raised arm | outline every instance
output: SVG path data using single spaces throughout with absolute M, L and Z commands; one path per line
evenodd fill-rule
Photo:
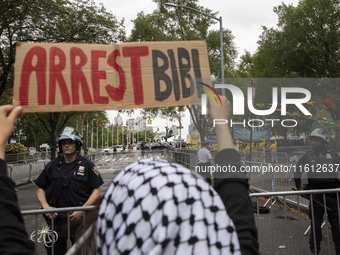
M 236 167 L 237 171 L 229 173 L 219 172 L 215 172 L 214 188 L 219 194 L 224 204 L 228 214 L 235 224 L 241 248 L 242 255 L 254 255 L 259 254 L 258 250 L 257 231 L 254 219 L 252 204 L 248 192 L 249 185 L 247 175 L 239 171 L 241 166 L 239 153 L 234 148 L 232 137 L 229 130 L 229 123 L 225 124 L 216 124 L 215 129 L 218 142 L 218 153 L 215 158 L 216 168 L 230 165 Z M 229 121 L 231 109 L 230 104 L 227 98 L 221 96 L 222 105 L 219 104 L 215 105 L 211 97 L 207 97 L 208 101 L 207 114 L 206 118 L 213 120 L 216 119 L 224 119 Z

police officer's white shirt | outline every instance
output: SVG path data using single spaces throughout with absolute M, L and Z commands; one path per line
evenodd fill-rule
M 205 163 L 209 162 L 210 159 L 212 159 L 212 156 L 210 152 L 207 148 L 203 147 L 203 148 L 199 150 L 197 154 L 198 158 L 198 163 Z

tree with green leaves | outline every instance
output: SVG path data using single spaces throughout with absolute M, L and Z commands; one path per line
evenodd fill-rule
M 319 101 L 340 98 L 340 79 L 327 79 L 330 78 L 340 78 L 340 54 L 339 50 L 340 46 L 340 2 L 337 0 L 303 0 L 295 7 L 291 5 L 282 4 L 274 8 L 274 12 L 278 15 L 279 20 L 277 28 L 269 28 L 263 27 L 263 31 L 260 37 L 258 50 L 253 59 L 253 65 L 254 71 L 257 77 L 282 77 L 289 78 L 293 77 L 312 78 L 317 78 L 313 83 L 305 86 L 312 93 L 312 101 Z M 340 120 L 340 100 L 332 100 L 314 104 L 316 112 L 323 112 L 324 115 L 329 115 L 329 120 Z
M 15 55 L 15 47 L 18 42 L 50 42 L 111 44 L 125 41 L 125 31 L 123 21 L 118 22 L 115 17 L 102 6 L 96 6 L 93 0 L 36 0 L 32 1 L 24 0 L 5 0 L 0 3 L 0 33 L 1 39 L 0 62 L 0 95 L 1 101 L 7 103 L 10 96 L 13 85 L 13 74 Z M 35 115 L 34 119 L 40 122 L 49 135 L 51 145 L 55 144 L 55 139 L 63 126 L 68 123 L 69 118 L 82 115 L 80 113 L 70 112 L 64 113 L 44 113 Z M 52 146 L 52 156 L 54 158 L 55 146 Z M 5 99 L 1 98 L 4 93 Z
M 158 4 L 158 8 L 151 14 L 139 13 L 137 17 L 134 21 L 134 28 L 132 29 L 129 41 L 155 41 L 206 40 L 210 66 L 211 74 L 217 77 L 221 77 L 221 70 L 220 65 L 221 61 L 220 46 L 220 31 L 208 31 L 209 27 L 217 21 L 194 11 L 181 7 L 175 8 L 166 6 L 165 3 L 169 2 L 174 4 L 187 6 L 200 11 L 209 15 L 216 16 L 218 13 L 199 5 L 197 0 L 173 0 L 169 1 L 163 0 L 152 0 Z M 158 116 L 178 121 L 180 117 L 181 112 L 183 113 L 186 109 L 189 110 L 192 120 L 200 134 L 202 140 L 205 138 L 205 132 L 206 122 L 200 113 L 199 106 L 182 106 L 180 107 L 173 107 L 145 109 L 143 112 L 145 116 L 155 117 Z M 233 41 L 234 37 L 229 29 L 223 29 L 223 42 L 225 70 L 225 76 L 231 75 L 234 71 L 235 59 L 237 55 L 236 49 Z

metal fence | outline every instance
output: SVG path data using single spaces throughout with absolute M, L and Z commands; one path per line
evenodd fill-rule
M 26 153 L 18 153 L 6 154 L 5 156 L 5 160 L 7 164 L 21 163 L 25 163 L 30 162 L 41 160 L 47 160 L 51 158 L 51 152 L 35 152 L 34 154 Z
M 54 254 L 54 242 L 57 240 L 58 236 L 55 231 L 55 227 L 53 213 L 62 214 L 65 219 L 65 227 L 64 231 L 67 238 L 67 251 L 71 248 L 72 244 L 71 239 L 71 229 L 70 214 L 75 211 L 83 211 L 83 216 L 79 226 L 79 228 L 86 226 L 87 220 L 87 215 L 85 212 L 93 211 L 97 206 L 81 206 L 79 207 L 69 207 L 61 208 L 45 209 L 33 210 L 21 211 L 22 214 L 26 222 L 28 222 L 31 224 L 26 224 L 26 229 L 28 233 L 30 238 L 35 244 L 35 249 L 41 253 L 45 249 L 45 245 L 52 248 L 52 255 Z M 43 214 L 46 214 L 51 212 L 52 216 L 51 226 L 49 228 L 43 217 Z M 84 248 L 82 254 L 86 254 Z M 88 242 L 93 239 L 87 239 L 87 243 Z
M 308 207 L 302 203 L 301 195 L 306 194 L 311 197 L 311 215 L 314 215 L 314 209 L 316 202 L 310 194 L 322 194 L 322 200 L 318 203 L 324 207 L 324 223 L 322 224 L 323 240 L 321 243 L 321 254 L 335 254 L 335 248 L 332 241 L 330 228 L 327 219 L 326 196 L 331 193 L 336 194 L 337 206 L 337 217 L 339 222 L 340 216 L 339 195 L 340 189 L 330 189 L 326 190 L 287 191 L 260 193 L 253 193 L 249 196 L 256 201 L 256 214 L 255 219 L 257 226 L 260 249 L 260 254 L 310 254 L 309 241 L 309 235 L 311 228 L 309 219 L 304 214 Z M 261 202 L 260 198 L 266 198 L 273 201 L 278 204 L 281 208 L 273 207 L 267 215 L 261 214 L 259 205 Z M 315 226 L 313 226 L 313 231 L 315 234 Z M 293 202 L 289 198 L 294 197 Z M 291 208 L 294 204 L 294 209 Z M 316 247 L 315 242 L 313 247 Z
M 308 239 L 307 235 L 309 228 L 309 220 L 301 216 L 301 211 L 307 212 L 309 201 L 305 198 L 298 195 L 305 194 L 336 193 L 338 198 L 340 189 L 333 190 L 311 191 L 291 191 L 294 186 L 293 177 L 296 162 L 291 162 L 290 155 L 284 152 L 273 153 L 256 153 L 258 154 L 254 159 L 258 161 L 245 161 L 243 165 L 254 170 L 249 172 L 248 175 L 250 186 L 250 191 L 255 193 L 249 195 L 259 205 L 268 206 L 271 212 L 265 216 L 259 213 L 259 208 L 257 208 L 256 221 L 259 233 L 259 241 L 262 254 L 276 254 L 284 249 L 284 253 L 289 254 L 304 254 L 308 249 Z M 116 160 L 130 160 L 133 162 L 141 158 L 152 157 L 164 157 L 171 161 L 181 164 L 194 171 L 197 164 L 197 150 L 180 149 L 170 150 L 162 149 L 164 150 L 151 150 L 139 151 L 121 152 L 105 156 L 113 157 Z M 76 254 L 89 240 L 89 232 L 86 232 L 76 244 L 67 254 Z M 334 248 L 330 242 L 327 226 L 327 240 L 322 242 L 324 246 L 322 249 L 333 255 Z M 104 154 L 89 155 L 93 161 L 104 157 Z M 306 176 L 302 174 L 302 183 L 306 183 Z M 82 250 L 82 254 L 92 254 L 87 251 Z M 290 211 L 293 207 L 295 211 L 295 214 Z M 277 231 L 279 225 L 281 232 Z M 295 241 L 299 246 L 294 245 Z M 25 172 L 28 170 L 20 170 Z M 293 224 L 291 219 L 294 219 Z
M 309 254 L 309 246 L 308 242 L 310 230 L 310 220 L 302 215 L 306 210 L 306 205 L 302 205 L 300 195 L 305 194 L 309 195 L 314 194 L 323 194 L 323 202 L 327 193 L 335 193 L 339 202 L 339 197 L 340 189 L 331 189 L 329 190 L 287 191 L 259 193 L 250 194 L 251 199 L 258 205 L 254 208 L 255 220 L 257 226 L 260 249 L 260 254 Z M 86 255 L 96 254 L 95 249 L 95 239 L 93 233 L 96 223 L 94 222 L 90 227 L 77 241 L 72 247 L 68 246 L 69 249 L 66 255 L 81 254 L 88 254 Z M 61 213 L 67 213 L 68 221 L 70 212 L 79 210 L 84 211 L 93 210 L 95 206 L 79 207 L 39 210 L 23 211 L 22 213 L 25 217 L 30 216 L 34 217 L 32 231 L 35 243 L 37 247 L 42 245 L 35 236 L 35 233 L 39 233 L 38 226 L 41 222 L 38 216 L 43 214 L 56 212 Z M 326 218 L 323 227 L 323 236 L 325 237 L 321 244 L 322 254 L 334 254 L 334 245 L 331 236 L 331 232 L 328 226 Z M 268 199 L 281 198 L 275 202 L 281 207 L 272 207 L 268 214 L 260 214 L 260 205 L 263 201 L 262 197 Z M 291 202 L 287 197 L 295 196 L 295 210 L 291 210 Z M 83 225 L 87 221 L 83 212 Z M 70 225 L 68 225 L 67 233 L 70 233 Z M 338 202 L 337 209 L 339 215 L 340 209 Z M 90 241 L 91 250 L 88 249 Z M 53 229 L 48 230 L 52 233 Z M 310 198 L 313 200 L 313 196 Z
M 46 161 L 44 162 L 36 162 L 21 164 L 17 164 L 9 165 L 7 166 L 8 172 L 9 177 L 18 185 L 23 184 L 29 182 L 33 182 L 33 178 L 38 176 L 45 167 L 47 163 Z

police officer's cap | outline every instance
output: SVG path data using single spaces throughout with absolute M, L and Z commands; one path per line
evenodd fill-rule
M 318 137 L 322 139 L 328 143 L 330 142 L 330 135 L 327 129 L 319 128 L 315 129 L 314 129 L 311 134 L 310 137 Z

